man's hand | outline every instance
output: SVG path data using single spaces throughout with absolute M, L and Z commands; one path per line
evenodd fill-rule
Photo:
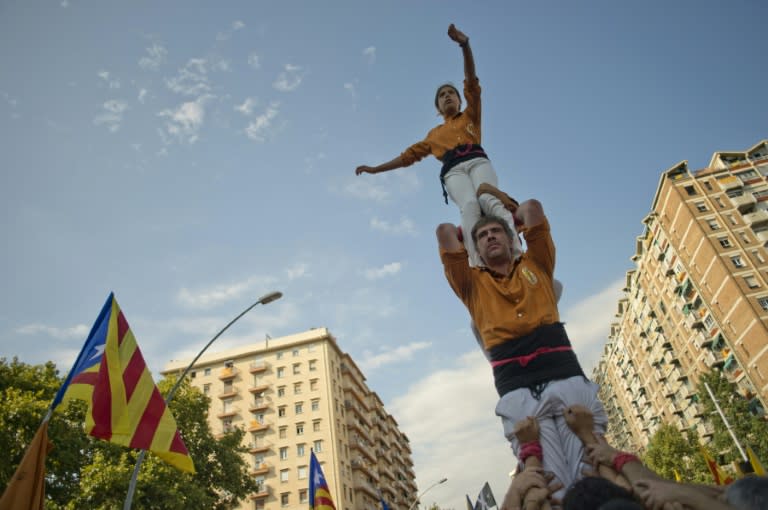
M 540 432 L 538 422 L 535 417 L 529 416 L 515 423 L 513 432 L 520 444 L 526 443 L 532 441 L 539 440 Z
M 363 165 L 356 167 L 355 173 L 356 175 L 360 175 L 363 173 L 367 173 L 372 174 L 376 173 L 374 168 L 369 166 Z
M 465 34 L 456 28 L 454 24 L 451 24 L 448 29 L 448 35 L 453 41 L 457 42 L 460 46 L 464 46 L 468 43 L 469 39 Z
M 587 455 L 593 464 L 602 464 L 608 466 L 612 466 L 615 458 L 620 452 L 608 444 L 602 435 L 596 433 L 595 437 L 597 442 L 586 445 L 586 449 Z
M 580 439 L 585 446 L 590 443 L 594 442 L 594 418 L 592 412 L 584 406 L 578 405 L 574 405 L 565 408 L 563 413 L 566 422 L 569 427 Z
M 521 510 L 524 498 L 528 491 L 534 488 L 545 489 L 548 484 L 547 480 L 544 476 L 544 471 L 537 468 L 535 469 L 526 469 L 516 475 L 513 479 L 502 503 L 501 510 Z

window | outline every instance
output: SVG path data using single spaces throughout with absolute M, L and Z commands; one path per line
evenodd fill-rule
M 715 201 L 720 209 L 724 208 L 725 206 L 721 198 L 716 196 Z
M 758 303 L 761 307 L 764 310 L 768 311 L 768 297 L 764 296 L 758 298 Z
M 224 363 L 225 368 L 230 368 L 230 369 L 234 367 L 234 361 L 233 360 L 229 360 Z
M 287 469 L 282 469 L 284 470 L 280 470 L 280 479 L 281 483 L 284 483 L 288 481 L 289 479 L 289 470 Z
M 702 202 L 696 202 L 695 205 L 698 211 L 700 212 L 704 212 L 708 210 L 707 206 L 706 206 L 705 202 L 701 201 Z
M 748 237 L 747 233 L 742 231 L 739 234 L 744 244 L 749 244 L 750 242 L 749 235 Z
M 726 194 L 729 198 L 734 198 L 738 197 L 743 196 L 743 190 L 740 188 L 735 188 L 737 189 L 732 189 L 727 191 Z
M 209 383 L 207 383 L 203 385 L 203 392 L 206 396 L 207 395 L 210 393 L 211 384 Z
M 704 181 L 705 188 L 709 191 L 713 191 L 711 190 L 713 189 L 711 184 L 710 181 Z
M 294 363 L 292 369 L 293 367 L 293 374 L 295 375 L 300 374 L 300 363 Z
M 763 198 L 768 196 L 768 190 L 764 190 L 760 191 L 757 191 L 753 193 L 753 196 L 757 199 Z
M 317 379 L 313 379 L 311 380 L 310 381 L 310 391 L 316 391 L 318 388 L 318 381 Z
M 311 410 L 314 411 L 318 411 L 319 409 L 319 399 L 313 399 L 311 402 Z
M 285 368 L 283 367 L 278 367 L 277 370 L 277 378 L 283 378 L 285 374 Z
M 317 369 L 317 360 L 315 359 L 309 361 L 309 371 L 316 371 Z
M 320 430 L 320 420 L 316 420 L 314 421 L 313 422 L 313 431 L 315 432 L 319 432 Z M 768 301 L 768 298 L 766 298 L 767 299 Z
M 211 368 L 209 367 L 204 369 L 204 375 L 207 376 L 211 375 Z
M 737 221 L 734 216 L 735 215 L 728 214 L 727 217 L 731 225 L 735 226 L 736 224 L 737 226 Z
M 720 229 L 720 226 L 716 219 L 712 219 L 705 220 L 709 226 L 711 230 L 715 231 Z
M 286 406 L 279 406 L 278 409 L 278 416 L 281 417 L 285 417 L 286 415 Z
M 283 507 L 289 506 L 289 497 L 290 493 L 281 493 L 280 500 Z
M 283 353 L 284 352 L 280 351 L 276 353 L 276 359 L 278 359 L 278 360 L 283 358 Z
M 299 443 L 301 444 L 297 444 L 297 457 L 303 457 L 305 454 L 305 446 L 307 446 L 303 443 Z
M 293 349 L 292 353 L 293 357 L 298 357 L 300 352 L 299 349 Z
M 301 394 L 301 383 L 294 383 L 294 394 Z
M 285 386 L 279 386 L 277 390 L 277 395 L 278 397 L 282 397 L 285 396 Z
M 728 248 L 732 247 L 732 245 L 729 238 L 727 236 L 725 237 L 718 238 L 718 240 L 719 244 L 724 248 Z
M 755 170 L 749 170 L 746 171 L 737 173 L 734 175 L 736 176 L 743 180 L 747 180 L 752 179 L 759 177 L 759 176 Z
M 297 402 L 295 405 L 295 414 L 302 414 L 303 412 L 303 402 Z
M 313 352 L 316 350 L 316 346 L 313 342 L 313 344 L 308 344 L 307 347 L 308 352 Z
M 279 451 L 279 455 L 281 460 L 285 460 L 288 459 L 288 447 L 281 447 Z
M 756 250 L 752 252 L 753 257 L 761 263 L 764 263 L 765 261 L 764 257 L 762 255 L 759 250 Z
M 279 438 L 284 439 L 287 437 L 287 426 L 283 426 L 279 427 Z
M 734 256 L 730 257 L 733 264 L 736 268 L 741 268 L 745 267 L 745 265 L 743 261 L 739 255 Z
M 308 490 L 306 489 L 301 489 L 299 492 L 299 502 L 302 504 L 308 503 Z
M 228 432 L 233 430 L 232 422 L 232 418 L 225 418 L 222 422 L 223 432 Z
M 689 196 L 695 195 L 697 194 L 695 189 L 694 186 L 691 185 L 683 187 Z
M 704 323 L 707 329 L 711 329 L 714 326 L 715 322 L 711 315 L 706 315 L 704 319 Z
M 322 440 L 315 440 L 313 444 L 313 451 L 317 453 L 322 452 L 322 448 L 323 442 Z
M 301 423 L 297 423 L 296 426 L 296 435 L 303 435 L 304 433 L 304 424 L 303 422 Z
M 196 371 L 191 371 L 189 374 L 192 379 L 196 378 Z
M 306 465 L 304 466 L 298 466 L 297 471 L 298 480 L 299 479 L 306 479 L 307 477 L 307 467 Z
M 757 281 L 755 277 L 751 275 L 747 276 L 745 276 L 744 279 L 749 288 L 752 289 L 760 287 L 760 285 Z

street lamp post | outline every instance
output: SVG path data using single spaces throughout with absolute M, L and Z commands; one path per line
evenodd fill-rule
M 264 295 L 234 318 L 211 339 L 199 352 L 186 368 L 180 376 L 165 398 L 166 406 L 171 400 L 187 374 L 202 355 L 212 344 L 216 340 L 233 324 L 252 309 L 260 304 L 265 305 L 282 297 L 282 292 L 275 291 Z M 136 462 L 129 485 L 128 493 L 124 502 L 123 510 L 130 510 L 131 508 L 139 471 L 147 452 L 146 450 L 141 450 Z
M 417 496 L 416 500 L 413 503 L 408 509 L 409 510 L 413 510 L 419 502 L 421 498 L 422 497 L 430 490 L 436 486 L 443 483 L 447 481 L 447 478 L 444 477 L 431 485 L 421 493 Z

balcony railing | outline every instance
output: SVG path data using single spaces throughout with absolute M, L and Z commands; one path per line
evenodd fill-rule
M 262 372 L 267 370 L 268 366 L 267 362 L 263 361 L 255 361 L 250 363 L 249 368 L 249 372 L 252 373 Z
M 234 367 L 224 367 L 219 374 L 218 378 L 221 380 L 226 380 L 234 378 L 238 373 L 238 369 Z

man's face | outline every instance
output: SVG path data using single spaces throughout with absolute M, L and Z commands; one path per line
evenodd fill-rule
M 461 104 L 461 99 L 455 90 L 449 86 L 443 86 L 438 93 L 438 108 L 441 113 L 445 115 L 453 115 L 459 112 Z
M 507 259 L 511 260 L 511 241 L 503 227 L 497 223 L 491 223 L 479 228 L 476 232 L 476 248 L 483 261 L 487 263 L 501 261 Z

